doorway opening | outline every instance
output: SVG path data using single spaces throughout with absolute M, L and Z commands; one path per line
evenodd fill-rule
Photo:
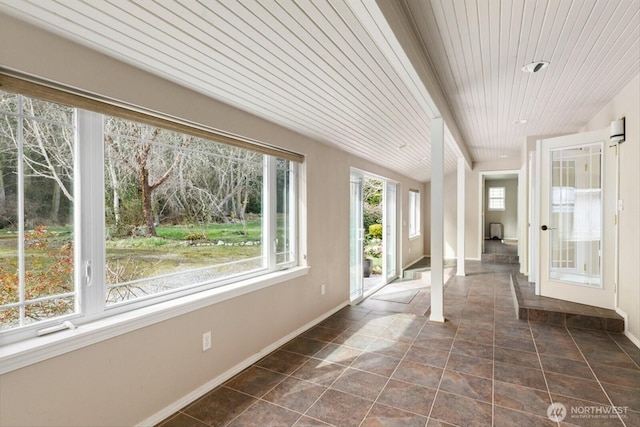
M 519 264 L 518 254 L 519 218 L 519 171 L 497 171 L 495 172 L 480 172 L 480 216 L 480 239 L 482 261 L 506 264 Z
M 397 183 L 393 181 L 356 170 L 352 170 L 350 179 L 351 183 L 350 205 L 350 299 L 352 303 L 356 304 L 379 289 L 386 284 L 397 278 L 397 238 L 398 234 L 397 211 L 398 207 L 397 200 Z

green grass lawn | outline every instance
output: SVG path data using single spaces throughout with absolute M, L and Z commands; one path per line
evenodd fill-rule
M 113 238 L 106 241 L 106 254 L 108 267 L 119 272 L 119 276 L 131 280 L 139 277 L 147 277 L 173 271 L 223 263 L 260 256 L 261 250 L 260 245 L 242 246 L 236 244 L 243 242 L 260 242 L 262 232 L 260 219 L 245 224 L 239 223 L 216 224 L 197 226 L 178 225 L 174 226 L 160 226 L 156 228 L 157 237 L 135 237 Z M 17 264 L 17 254 L 18 234 L 13 230 L 0 230 L 0 264 L 11 271 Z M 54 250 L 70 242 L 73 237 L 71 227 L 49 227 L 49 244 Z M 40 269 L 48 269 L 47 261 L 41 263 Z M 27 249 L 26 258 L 32 257 Z M 50 262 L 57 262 L 52 255 Z M 226 245 L 218 245 L 219 241 L 223 241 Z
M 261 221 L 252 221 L 245 224 L 239 223 L 233 223 L 213 224 L 205 226 L 186 226 L 182 225 L 168 226 L 156 226 L 156 234 L 160 237 L 166 239 L 181 240 L 185 240 L 188 236 L 200 234 L 204 235 L 207 240 L 216 241 L 221 240 L 225 242 L 234 243 L 250 240 L 259 241 L 262 233 L 261 225 Z

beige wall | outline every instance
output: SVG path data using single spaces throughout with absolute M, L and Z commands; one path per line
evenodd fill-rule
M 302 153 L 306 156 L 307 259 L 310 269 L 308 275 L 161 322 L 0 376 L 0 425 L 58 425 L 105 426 L 132 425 L 147 419 L 205 384 L 214 380 L 284 337 L 349 300 L 349 169 L 354 167 L 398 181 L 402 192 L 402 205 L 407 206 L 409 188 L 425 188 L 422 184 L 298 134 L 181 87 L 0 14 L 0 66 L 9 68 L 169 114 Z M 424 254 L 423 239 L 411 241 L 412 253 L 402 249 L 401 265 L 407 265 Z M 207 352 L 201 352 L 201 334 L 208 330 L 212 331 L 213 349 Z M 403 248 L 409 247 L 406 226 L 400 235 Z M 320 284 L 326 284 L 326 295 L 320 296 Z M 407 211 L 402 209 L 402 221 L 407 222 Z
M 628 331 L 636 341 L 636 344 L 640 343 L 640 264 L 639 260 L 640 246 L 640 75 L 637 75 L 631 82 L 618 93 L 612 101 L 590 120 L 584 130 L 594 130 L 609 127 L 612 120 L 626 116 L 626 142 L 619 145 L 620 171 L 620 199 L 623 200 L 624 210 L 619 213 L 619 250 L 620 254 L 619 267 L 619 307 L 628 317 Z

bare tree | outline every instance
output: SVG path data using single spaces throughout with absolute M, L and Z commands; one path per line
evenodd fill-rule
M 141 192 L 141 198 L 144 221 L 146 228 L 144 234 L 148 237 L 156 236 L 153 208 L 153 193 L 170 178 L 174 170 L 181 160 L 184 148 L 189 145 L 192 137 L 175 133 L 125 120 L 110 118 L 105 135 L 105 142 L 113 152 L 121 165 L 123 165 L 136 176 Z M 113 198 L 120 198 L 116 188 L 116 193 Z M 117 186 L 117 179 L 112 184 Z
M 43 178 L 54 182 L 50 189 L 51 205 L 47 208 L 52 219 L 58 219 L 62 195 L 72 203 L 73 201 L 74 128 L 72 108 L 48 102 L 2 92 L 0 99 L 0 110 L 22 114 L 4 114 L 0 129 L 0 136 L 3 140 L 0 157 L 0 200 L 4 205 L 6 198 L 4 174 L 6 167 L 10 170 L 17 168 L 17 162 L 21 160 L 25 167 L 24 178 Z M 20 159 L 16 156 L 20 145 L 24 156 Z
M 201 140 L 202 154 L 188 156 L 185 160 L 182 183 L 184 186 L 179 192 L 185 206 L 190 207 L 190 212 L 203 219 L 228 221 L 231 217 L 245 221 L 245 213 L 249 199 L 252 195 L 258 197 L 254 190 L 262 170 L 261 155 L 241 148 L 224 146 Z
M 56 201 L 56 192 L 61 192 L 68 200 L 73 201 L 72 185 L 73 181 L 74 147 L 73 109 L 55 104 L 23 97 L 23 103 L 24 113 L 35 118 L 28 118 L 24 120 L 24 162 L 30 171 L 30 175 L 51 179 L 58 185 L 54 186 L 53 211 L 57 215 L 56 207 L 59 203 L 59 195 Z

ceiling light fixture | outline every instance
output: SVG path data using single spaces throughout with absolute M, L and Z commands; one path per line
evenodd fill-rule
M 513 121 L 513 124 L 517 125 L 522 124 L 526 124 L 528 122 L 527 119 L 518 119 Z
M 522 67 L 522 71 L 531 73 L 535 73 L 545 68 L 549 65 L 549 62 L 545 61 L 535 61 L 533 62 L 528 64 Z

